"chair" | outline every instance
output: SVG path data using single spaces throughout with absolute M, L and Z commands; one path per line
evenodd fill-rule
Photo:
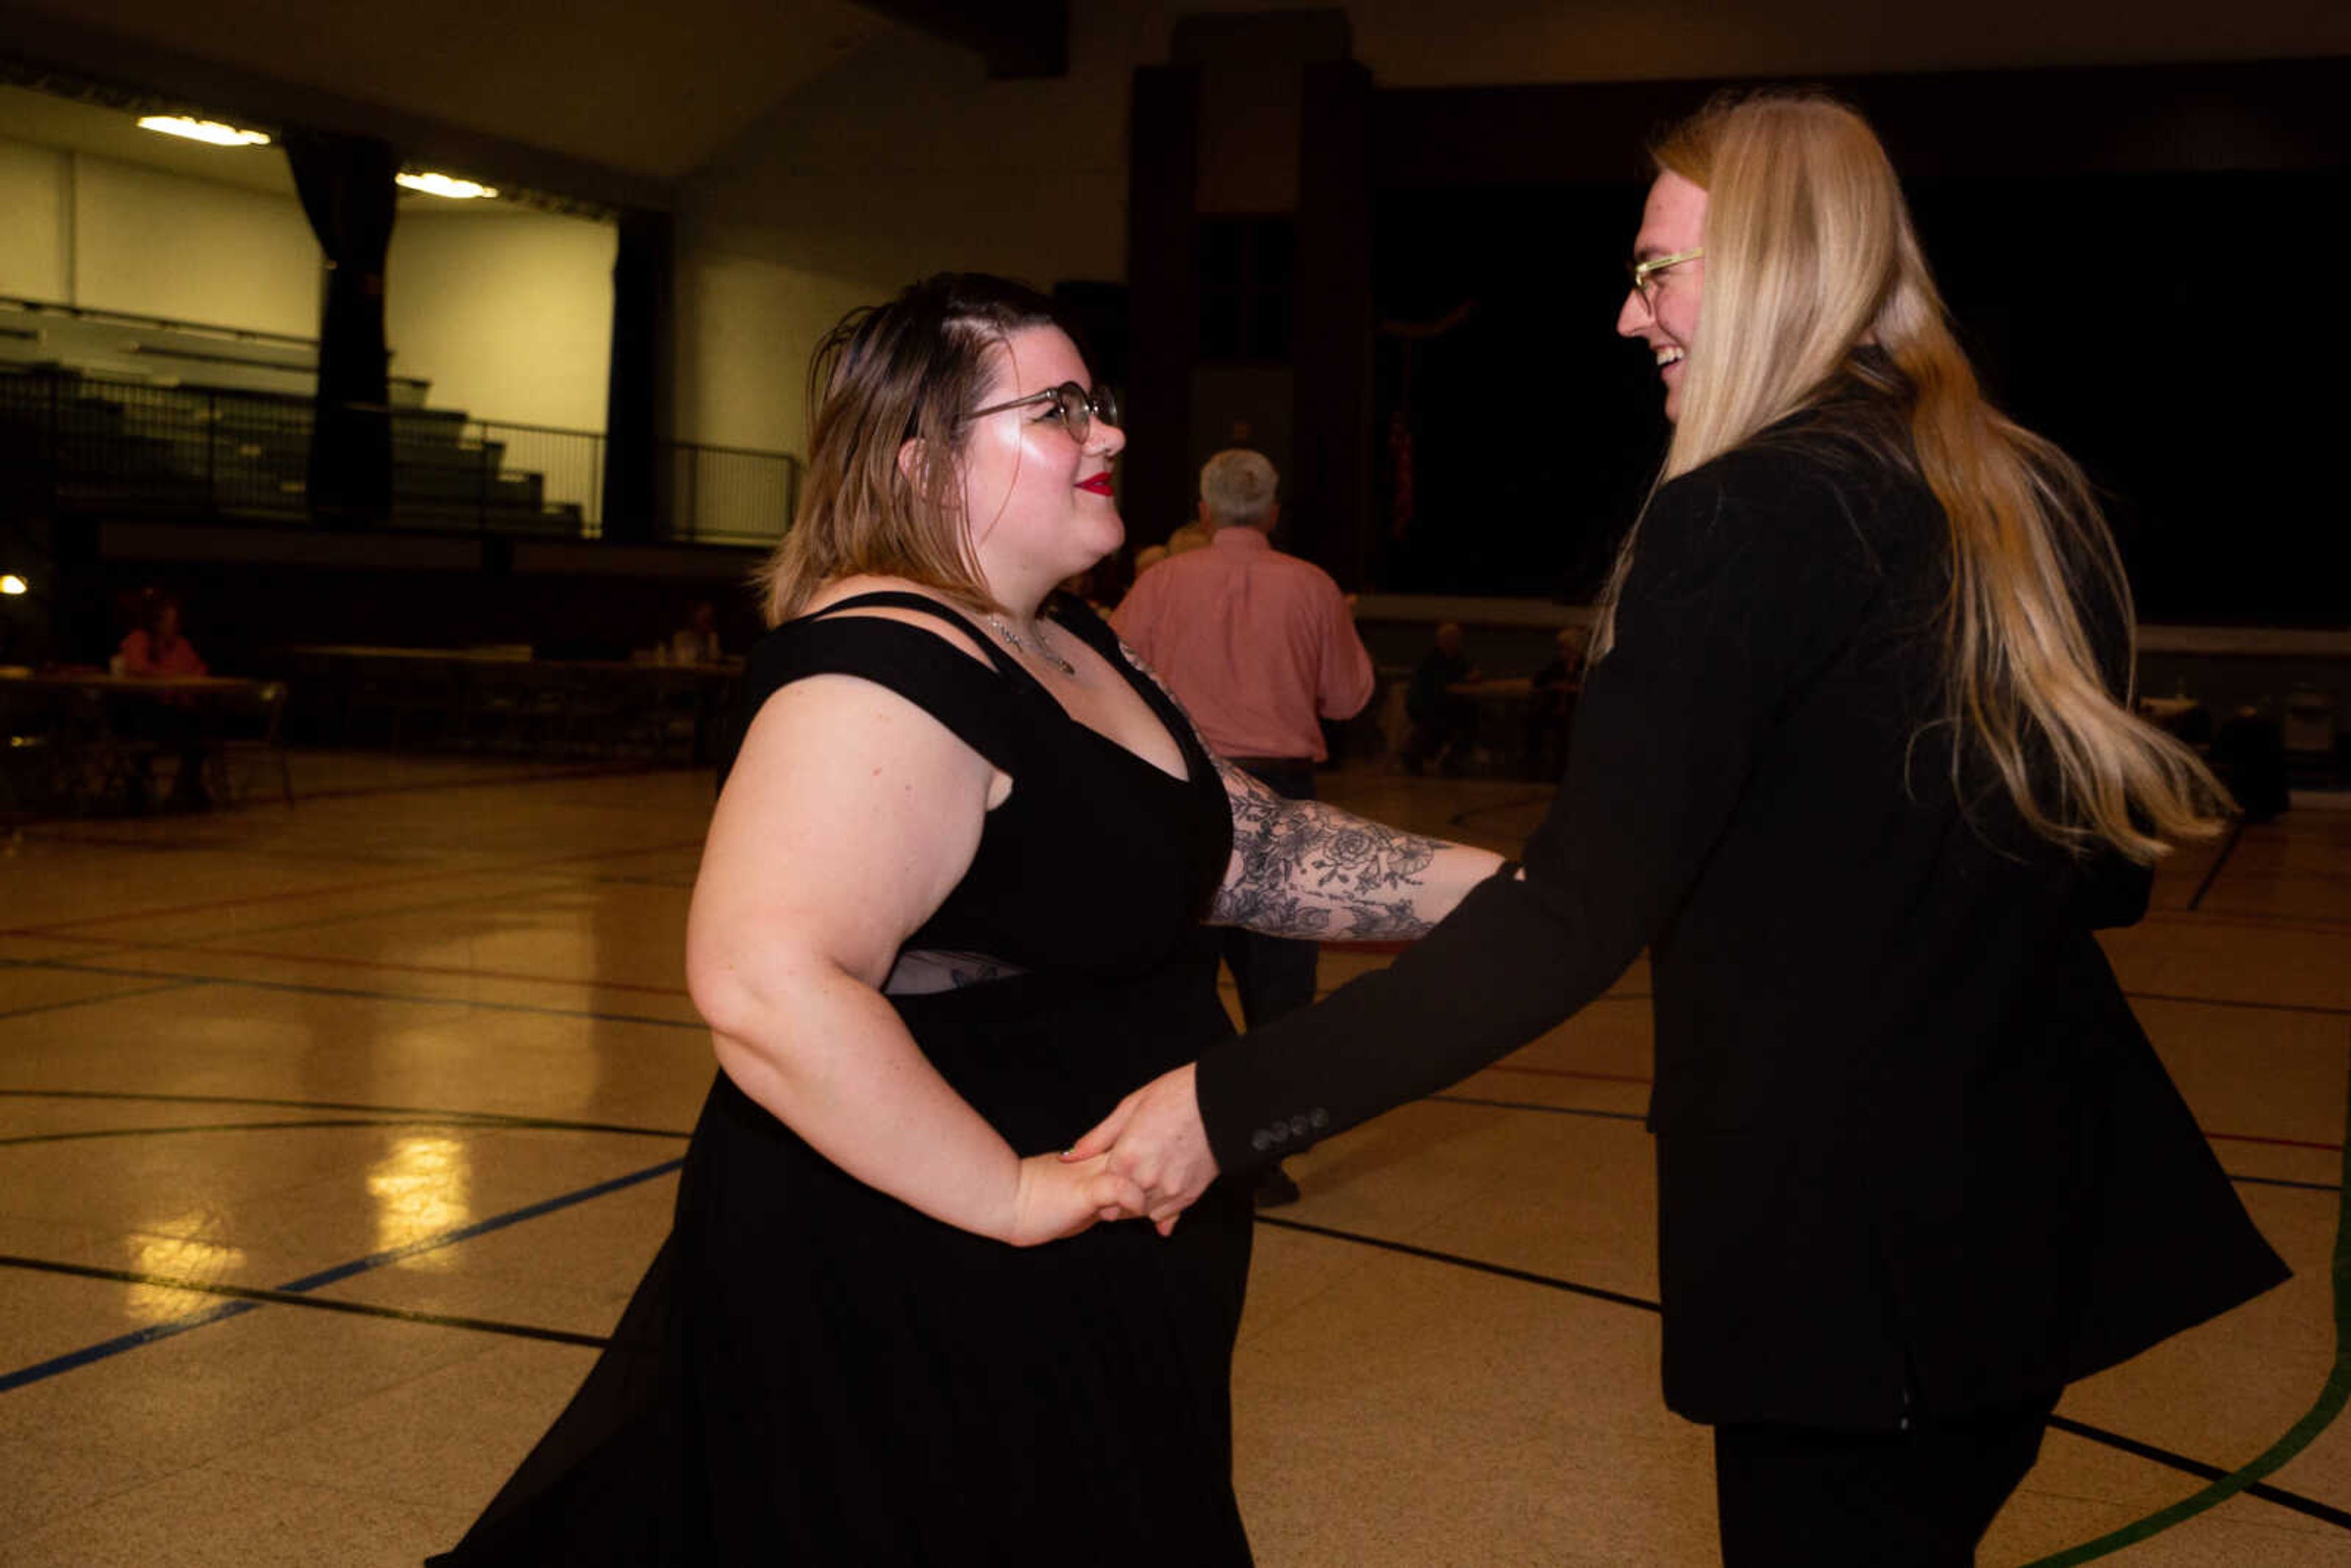
M 296 803 L 289 756 L 281 732 L 288 690 L 283 683 L 269 682 L 221 703 L 206 758 L 206 783 L 215 801 L 224 806 L 240 804 L 249 795 L 249 778 L 255 771 L 275 768 L 279 793 L 288 809 Z

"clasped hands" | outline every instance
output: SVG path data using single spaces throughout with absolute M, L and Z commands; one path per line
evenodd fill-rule
M 1074 1234 L 1099 1221 L 1147 1218 L 1164 1237 L 1171 1232 L 1182 1212 L 1197 1199 L 1218 1174 L 1197 1108 L 1194 1066 L 1188 1063 L 1159 1077 L 1123 1099 L 1108 1116 L 1064 1153 L 1024 1161 L 1024 1184 L 1042 1222 L 1055 1236 Z

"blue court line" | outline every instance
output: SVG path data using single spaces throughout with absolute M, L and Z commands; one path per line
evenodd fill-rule
M 2192 912 L 2197 911 L 2207 894 L 2217 881 L 2243 837 L 2246 824 L 2241 817 L 2231 821 L 2227 837 L 2209 870 L 2186 904 L 2186 910 Z
M 673 1158 L 652 1166 L 477 1222 L 440 1232 L 309 1275 L 276 1288 L 284 1293 L 304 1293 L 403 1260 L 470 1239 L 643 1183 L 679 1169 L 684 1159 Z M 262 1303 L 239 1301 L 230 1302 L 141 1330 L 0 1375 L 0 1393 L 5 1393 L 186 1332 L 259 1309 Z
M 2341 1183 L 2325 1183 L 2228 1173 L 2224 1172 L 2232 1182 L 2325 1192 L 2340 1192 Z
M 448 997 L 432 994 L 388 992 L 317 984 L 272 981 L 148 968 L 132 968 L 56 959 L 25 959 L 0 957 L 0 967 L 50 970 L 121 977 L 172 979 L 192 985 L 220 985 L 295 994 L 399 1002 L 644 1025 L 706 1032 L 707 1025 L 698 1019 L 692 1020 Z M 202 949 L 187 950 L 201 955 Z
M 47 1089 L 0 1088 L 0 1099 L 51 1099 L 163 1103 L 258 1106 L 314 1111 L 340 1111 L 427 1120 L 455 1125 L 476 1125 L 490 1129 L 507 1128 L 591 1132 L 675 1139 L 688 1138 L 688 1131 L 620 1124 L 558 1119 L 494 1112 L 349 1102 L 324 1102 L 266 1097 Z
M 1653 1313 L 1661 1312 L 1661 1304 L 1650 1299 L 1454 1253 L 1336 1228 L 1261 1214 L 1255 1215 L 1255 1224 L 1317 1236 L 1530 1284 Z M 2223 1475 L 2219 1468 L 2085 1422 L 2053 1416 L 2051 1423 L 2074 1435 L 2204 1479 Z M 2249 1478 L 2238 1483 L 2241 1490 L 2263 1500 L 2345 1529 L 2351 1529 L 2351 1514 L 2314 1499 Z M 2043 1562 L 2053 1565 L 2062 1560 L 2053 1557 Z
M 438 1327 L 448 1327 L 602 1350 L 610 1343 L 610 1338 L 547 1327 L 398 1308 L 340 1299 L 167 1276 L 0 1253 L 0 1267 L 246 1301 L 256 1304 L 275 1304 Z
M 48 1012 L 156 995 L 188 988 L 206 982 L 193 978 L 175 978 L 164 984 L 38 1004 L 0 1011 L 0 1020 L 9 1019 Z M 10 960 L 0 960 L 0 963 L 15 963 Z

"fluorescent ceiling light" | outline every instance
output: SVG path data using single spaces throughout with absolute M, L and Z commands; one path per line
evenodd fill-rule
M 141 118 L 137 122 L 141 128 L 225 147 L 268 145 L 271 139 L 263 132 L 242 129 L 216 121 L 196 120 L 183 116 L 151 115 Z
M 395 176 L 397 185 L 424 193 L 452 199 L 495 198 L 499 193 L 496 188 L 435 172 L 411 173 L 402 172 Z

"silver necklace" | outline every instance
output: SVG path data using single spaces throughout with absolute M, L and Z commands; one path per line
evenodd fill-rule
M 1005 621 L 990 612 L 985 617 L 1005 643 L 1017 653 L 1033 654 L 1067 676 L 1074 678 L 1077 673 L 1073 664 L 1045 642 L 1041 621 L 1034 636 L 1034 646 L 1023 640 Z

